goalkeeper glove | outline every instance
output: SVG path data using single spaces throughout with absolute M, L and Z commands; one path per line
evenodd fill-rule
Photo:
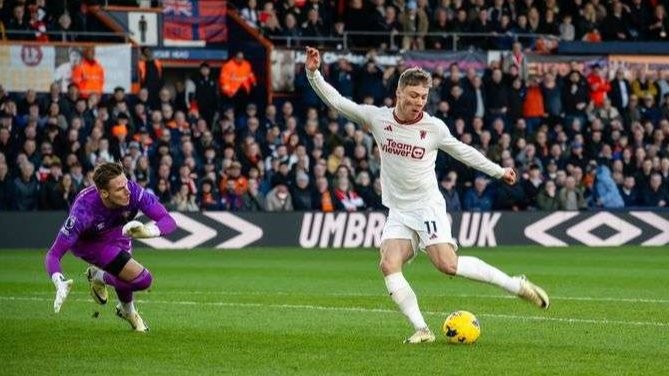
M 160 236 L 160 229 L 154 224 L 143 224 L 139 221 L 133 220 L 124 225 L 122 229 L 122 234 L 126 236 L 130 236 L 134 238 L 151 238 Z
M 54 284 L 56 288 L 56 294 L 54 302 L 54 312 L 57 313 L 60 311 L 62 305 L 70 292 L 73 281 L 72 279 L 66 280 L 64 276 L 60 273 L 56 272 L 51 277 Z

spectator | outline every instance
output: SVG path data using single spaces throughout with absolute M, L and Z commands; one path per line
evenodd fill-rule
M 608 167 L 604 166 L 598 166 L 596 169 L 596 175 L 595 188 L 598 206 L 608 209 L 619 208 L 625 207 L 625 203 L 618 190 L 615 183 L 611 177 L 611 173 Z
M 164 85 L 163 78 L 163 71 L 162 62 L 159 60 L 154 58 L 153 53 L 150 48 L 146 47 L 141 49 L 140 59 L 138 65 L 139 84 L 141 88 L 146 88 L 149 95 L 149 104 L 151 108 L 157 108 L 159 101 L 158 94 Z
M 613 106 L 615 106 L 620 113 L 628 106 L 632 92 L 631 85 L 625 77 L 625 72 L 622 68 L 618 68 L 616 72 L 614 79 L 610 83 L 611 90 L 610 92 L 610 96 Z
M 221 200 L 219 196 L 218 192 L 215 191 L 215 186 L 212 180 L 208 179 L 203 179 L 198 195 L 198 200 L 201 210 L 206 211 L 214 211 L 222 209 Z
M 429 25 L 429 20 L 427 15 L 423 9 L 419 9 L 415 0 L 411 0 L 406 3 L 406 9 L 400 13 L 399 21 L 402 26 L 402 32 L 406 34 L 402 37 L 402 50 L 425 50 L 425 36 L 428 31 Z
M 636 186 L 635 178 L 632 176 L 626 176 L 622 185 L 619 186 L 619 192 L 624 202 L 625 207 L 633 207 L 638 206 L 640 202 L 640 198 Z
M 67 211 L 70 207 L 74 201 L 77 191 L 73 183 L 72 178 L 70 174 L 64 174 L 62 178 L 59 182 L 55 190 L 53 190 L 50 194 L 51 197 L 48 198 L 52 210 L 56 210 Z
M 488 211 L 492 210 L 493 202 L 493 197 L 489 190 L 487 189 L 488 181 L 485 177 L 480 176 L 475 179 L 473 187 L 469 188 L 465 194 L 463 208 L 466 211 Z
M 450 172 L 443 177 L 440 183 L 440 190 L 445 199 L 447 211 L 450 212 L 462 212 L 462 207 L 458 192 L 457 193 L 456 186 L 457 174 L 454 172 Z
M 95 47 L 88 47 L 84 49 L 83 55 L 84 59 L 79 64 L 75 66 L 72 72 L 72 82 L 78 87 L 81 98 L 89 98 L 92 94 L 96 94 L 99 97 L 102 93 L 105 81 L 105 72 L 103 67 L 95 58 Z
M 253 88 L 257 82 L 253 69 L 249 61 L 245 59 L 243 51 L 237 51 L 233 58 L 224 63 L 221 69 L 219 80 L 219 84 L 223 99 L 231 102 L 237 113 L 241 113 L 245 108 L 250 97 Z
M 365 203 L 363 199 L 354 191 L 352 187 L 348 176 L 339 176 L 336 180 L 336 187 L 334 190 L 334 196 L 338 203 L 340 203 L 344 210 L 350 212 L 363 210 L 365 207 Z
M 669 200 L 669 195 L 666 190 L 662 185 L 662 176 L 658 173 L 653 173 L 651 176 L 650 181 L 648 185 L 643 191 L 641 202 L 641 206 L 652 207 L 666 207 Z
M 296 183 L 291 192 L 293 207 L 295 211 L 309 211 L 314 210 L 316 203 L 316 195 L 313 189 L 311 188 L 309 176 L 301 171 L 296 174 Z
M 537 209 L 544 211 L 555 211 L 560 210 L 560 202 L 557 194 L 556 183 L 552 180 L 547 180 L 540 192 L 538 193 L 536 201 L 537 201 Z
M 244 193 L 242 197 L 243 203 L 243 211 L 249 211 L 256 212 L 265 210 L 265 198 L 263 194 L 259 189 L 260 187 L 258 181 L 254 178 L 250 178 L 248 181 L 248 189 Z
M 289 191 L 288 187 L 284 184 L 278 184 L 272 189 L 268 193 L 266 197 L 266 207 L 267 211 L 274 212 L 293 212 L 292 198 Z
M 661 4 L 657 4 L 653 12 L 653 16 L 648 27 L 647 35 L 649 39 L 659 41 L 665 41 L 669 40 L 669 20 L 667 17 L 665 7 Z
M 587 77 L 587 81 L 589 85 L 590 91 L 590 99 L 596 108 L 600 108 L 603 104 L 608 92 L 611 90 L 611 86 L 604 76 L 604 72 L 599 64 L 593 64 L 591 73 Z
M 10 176 L 8 166 L 4 160 L 0 160 L 0 211 L 8 211 L 11 207 L 11 203 L 13 199 L 13 183 Z M 0 154 L 1 157 L 4 157 L 4 154 Z
M 212 124 L 214 119 L 214 115 L 218 106 L 218 90 L 214 81 L 210 76 L 210 65 L 206 62 L 201 63 L 198 76 L 194 79 L 195 87 L 195 101 L 197 105 L 197 110 L 200 116 L 206 121 L 208 125 Z
M 565 180 L 565 185 L 559 192 L 558 198 L 560 206 L 560 210 L 567 210 L 572 211 L 585 209 L 586 205 L 584 197 L 583 188 L 577 185 L 577 180 L 572 176 L 568 176 Z
M 196 201 L 195 195 L 190 192 L 188 185 L 181 185 L 179 189 L 172 199 L 171 204 L 172 208 L 177 211 L 188 212 L 192 212 L 199 211 L 198 205 Z
M 18 2 L 12 7 L 12 15 L 5 27 L 8 40 L 23 40 L 28 41 L 35 40 L 35 36 L 29 25 L 25 14 L 26 8 L 25 4 Z
M 39 183 L 34 175 L 34 164 L 28 161 L 24 161 L 19 164 L 20 175 L 14 179 L 14 183 L 12 188 L 13 200 L 13 208 L 21 212 L 30 211 L 34 211 L 38 209 L 39 197 Z

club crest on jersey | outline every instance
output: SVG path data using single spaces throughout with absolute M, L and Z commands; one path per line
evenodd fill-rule
M 425 148 L 418 146 L 396 141 L 392 139 L 387 139 L 385 144 L 382 145 L 382 151 L 392 154 L 404 157 L 408 157 L 419 160 L 422 159 L 425 153 Z
M 420 130 L 420 138 L 421 140 L 425 139 L 427 132 L 424 130 Z

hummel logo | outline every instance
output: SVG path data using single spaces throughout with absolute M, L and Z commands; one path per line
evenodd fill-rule
M 385 127 L 384 130 L 387 131 L 392 132 L 392 127 L 393 126 L 389 125 Z

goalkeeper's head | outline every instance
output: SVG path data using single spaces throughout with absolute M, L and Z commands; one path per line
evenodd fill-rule
M 110 162 L 99 164 L 95 169 L 93 175 L 93 180 L 96 187 L 105 206 L 109 208 L 115 208 L 129 205 L 130 201 L 130 191 L 128 185 L 128 180 L 120 163 Z

